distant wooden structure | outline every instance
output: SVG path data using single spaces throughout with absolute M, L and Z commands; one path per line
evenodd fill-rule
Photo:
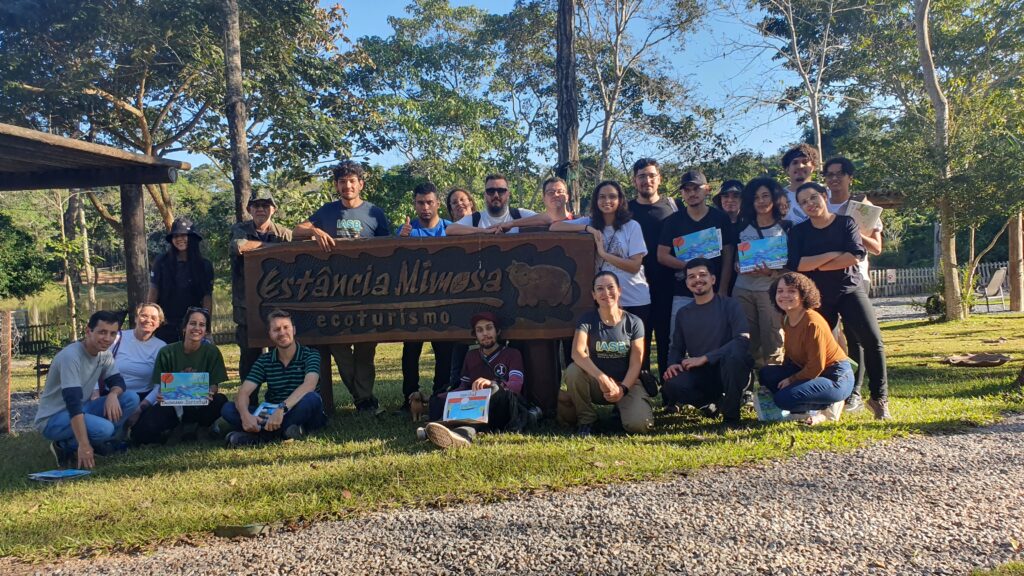
M 145 299 L 148 281 L 148 263 L 144 222 L 143 184 L 175 183 L 178 171 L 191 169 L 188 163 L 137 154 L 102 145 L 66 138 L 21 127 L 0 123 L 0 191 L 33 190 L 60 188 L 90 188 L 112 186 L 120 186 L 124 233 L 128 304 L 130 310 Z M 0 397 L 9 398 L 9 382 L 0 378 Z M 0 357 L 6 358 L 10 350 L 0 350 Z M 5 429 L 0 424 L 0 433 Z M 8 338 L 6 346 L 11 347 Z

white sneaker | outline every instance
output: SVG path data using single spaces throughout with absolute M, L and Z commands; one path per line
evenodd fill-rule
M 425 426 L 425 430 L 428 440 L 440 448 L 445 449 L 450 449 L 461 448 L 470 446 L 470 442 L 464 437 L 454 432 L 441 424 L 432 421 Z
M 845 401 L 839 401 L 822 410 L 822 413 L 828 421 L 834 422 L 838 422 L 843 413 L 846 403 Z

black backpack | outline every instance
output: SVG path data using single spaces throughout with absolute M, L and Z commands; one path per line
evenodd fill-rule
M 482 216 L 480 212 L 474 212 L 472 215 L 472 227 L 479 227 Z M 513 207 L 508 210 L 513 220 L 517 220 L 523 217 L 522 216 L 518 208 Z

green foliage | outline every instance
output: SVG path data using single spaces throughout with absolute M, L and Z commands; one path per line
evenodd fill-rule
M 42 291 L 49 279 L 49 275 L 46 266 L 49 257 L 37 249 L 33 238 L 29 233 L 16 226 L 8 215 L 0 213 L 0 299 L 11 298 L 24 298 Z

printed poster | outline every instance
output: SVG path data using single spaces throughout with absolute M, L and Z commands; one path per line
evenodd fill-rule
M 488 409 L 492 391 L 490 388 L 475 391 L 472 390 L 449 392 L 446 397 L 442 420 L 446 422 L 453 421 L 472 423 L 488 423 Z
M 166 406 L 206 406 L 209 402 L 209 374 L 205 372 L 195 372 L 191 373 L 161 373 L 160 391 L 163 398 L 161 405 Z
M 786 235 L 779 235 L 739 243 L 737 249 L 740 273 L 754 272 L 762 263 L 770 269 L 780 269 L 785 266 L 788 256 L 788 244 Z
M 700 257 L 708 259 L 716 258 L 721 255 L 722 245 L 721 229 L 716 228 L 709 228 L 682 236 L 673 239 L 673 253 L 680 261 L 688 261 Z

